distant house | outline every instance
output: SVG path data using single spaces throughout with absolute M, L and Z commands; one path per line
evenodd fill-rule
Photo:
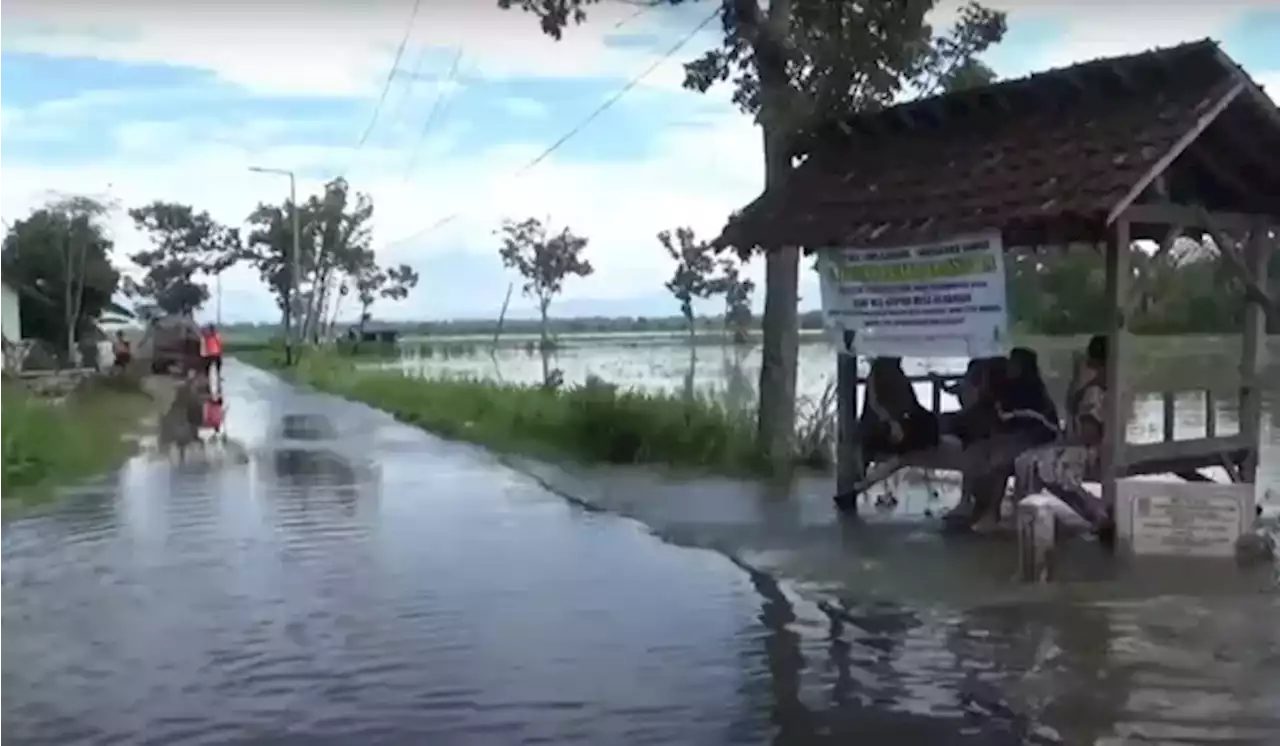
M 2 314 L 3 336 L 4 340 L 10 343 L 16 343 L 21 340 L 21 322 L 20 299 L 19 293 L 7 282 L 3 282 L 3 297 Z
M 400 333 L 398 328 L 385 322 L 370 321 L 365 324 L 362 334 L 358 327 L 351 327 L 348 331 L 348 340 L 372 343 L 377 343 L 393 345 L 397 343 Z

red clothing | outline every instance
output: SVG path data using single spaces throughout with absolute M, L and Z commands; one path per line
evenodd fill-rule
M 205 333 L 202 338 L 203 346 L 202 354 L 206 357 L 218 357 L 222 355 L 222 341 L 219 333 L 215 332 L 211 333 Z
M 222 404 L 208 399 L 204 404 L 203 412 L 204 416 L 204 427 L 217 431 L 222 427 L 224 415 L 224 408 Z

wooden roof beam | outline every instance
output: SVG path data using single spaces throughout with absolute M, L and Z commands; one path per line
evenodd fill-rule
M 1214 105 L 1198 117 L 1196 121 L 1170 149 L 1149 168 L 1147 172 L 1112 209 L 1108 215 L 1106 223 L 1109 225 L 1115 222 L 1125 210 L 1131 206 L 1159 175 L 1166 171 L 1173 162 L 1203 133 L 1205 129 L 1217 119 L 1226 108 L 1244 89 L 1244 83 L 1237 80 L 1218 100 Z

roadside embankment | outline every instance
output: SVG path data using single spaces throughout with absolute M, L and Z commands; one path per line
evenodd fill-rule
M 0 401 L 2 411 L 3 473 L 2 496 L 5 505 L 35 501 L 48 496 L 54 488 L 109 471 L 122 463 L 134 452 L 135 444 L 128 436 L 136 430 L 141 419 L 154 409 L 155 404 L 136 378 L 116 376 L 94 376 L 83 381 L 64 397 L 54 399 L 38 396 L 20 382 L 5 380 Z
M 710 398 L 623 390 L 597 379 L 578 386 L 551 388 L 502 384 L 483 380 L 409 377 L 398 371 L 362 368 L 336 355 L 310 351 L 299 365 L 287 372 L 295 381 L 387 411 L 401 420 L 447 438 L 471 442 L 502 452 L 550 458 L 566 458 L 589 463 L 638 464 L 650 463 L 693 468 L 729 474 L 749 473 L 763 468 L 755 444 L 755 424 L 746 413 L 736 413 Z M 244 362 L 279 371 L 280 359 L 273 349 L 237 354 Z

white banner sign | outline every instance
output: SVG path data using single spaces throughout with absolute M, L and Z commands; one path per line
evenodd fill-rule
M 862 356 L 937 357 L 985 357 L 1006 354 L 1008 343 L 1007 298 L 1002 240 L 998 231 L 921 245 L 886 249 L 832 249 L 820 251 L 818 262 L 824 318 L 828 330 L 834 334 L 838 347 L 847 352 L 851 347 Z

